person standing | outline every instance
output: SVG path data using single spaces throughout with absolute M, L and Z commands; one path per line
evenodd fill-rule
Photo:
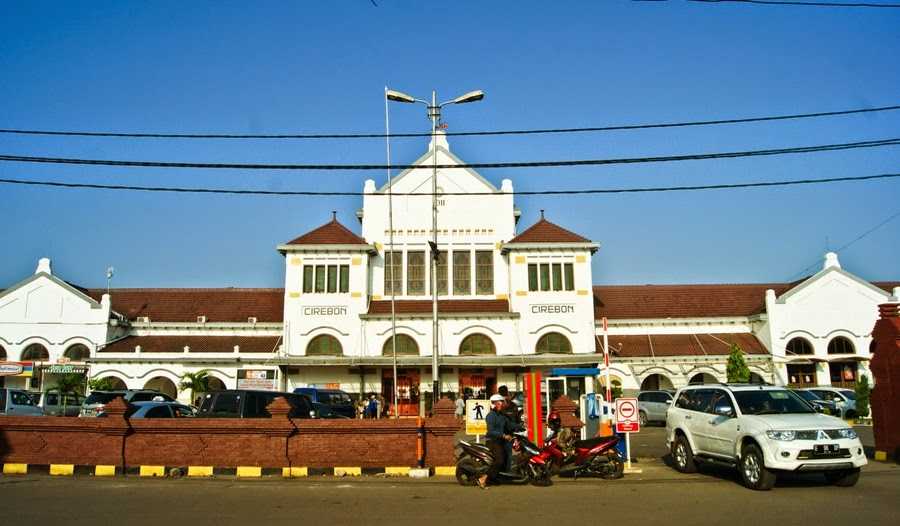
M 502 411 L 505 401 L 502 395 L 496 394 L 491 396 L 490 400 L 492 408 L 486 418 L 487 430 L 487 445 L 491 451 L 493 461 L 489 467 L 487 473 L 478 479 L 478 483 L 481 488 L 486 488 L 488 483 L 496 482 L 498 474 L 506 462 L 506 443 L 512 440 L 512 436 L 507 432 L 509 425 L 507 418 L 503 415 Z
M 456 399 L 455 404 L 455 416 L 460 420 L 464 419 L 465 413 L 465 401 L 463 393 L 459 393 Z

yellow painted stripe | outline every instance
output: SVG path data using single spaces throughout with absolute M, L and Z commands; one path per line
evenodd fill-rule
M 334 467 L 334 476 L 361 476 L 361 467 Z
M 94 475 L 99 477 L 116 476 L 116 467 L 113 465 L 96 465 Z
M 299 293 L 301 292 L 289 292 L 289 297 L 292 298 L 299 298 L 301 294 Z
M 187 477 L 213 477 L 213 466 L 188 466 L 188 470 Z
M 236 470 L 237 477 L 261 477 L 261 467 L 251 466 L 239 466 Z
M 884 451 L 875 451 L 874 459 L 877 461 L 886 461 L 887 459 L 887 453 Z
M 519 290 L 515 292 L 517 296 L 527 296 L 528 292 L 523 290 Z
M 582 255 L 578 255 L 577 257 L 576 255 L 576 262 L 579 263 L 585 263 L 586 261 L 586 257 Z
M 436 466 L 435 469 L 435 476 L 455 476 L 456 472 L 456 466 Z
M 498 294 L 494 297 L 498 300 L 508 300 L 508 295 L 506 294 Z
M 27 474 L 28 465 L 20 463 L 4 463 L 3 466 L 3 475 L 23 474 L 21 475 Z
M 362 293 L 360 292 L 351 292 L 351 297 L 353 298 L 357 298 L 362 297 Z
M 293 257 L 295 258 L 291 258 L 290 263 L 293 266 L 300 266 L 302 262 L 301 258 L 297 257 Z
M 142 477 L 165 477 L 165 466 L 146 466 L 142 465 L 140 468 L 139 475 Z
M 408 467 L 385 467 L 385 475 L 399 475 L 406 476 L 409 474 L 410 468 Z
M 526 262 L 526 260 L 524 256 L 516 256 L 514 260 L 516 264 L 522 264 Z
M 51 464 L 49 470 L 49 475 L 60 476 L 70 476 L 74 474 L 74 465 L 70 464 Z
M 285 478 L 291 478 L 308 477 L 308 467 L 284 467 L 281 475 Z
M 589 291 L 584 289 L 581 289 L 577 291 L 578 296 L 579 295 L 589 295 Z

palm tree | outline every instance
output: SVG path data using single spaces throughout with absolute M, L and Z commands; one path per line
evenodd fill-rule
M 204 393 L 209 391 L 209 385 L 210 377 L 206 371 L 201 370 L 196 372 L 187 372 L 182 375 L 180 384 L 179 386 L 181 390 L 190 390 L 191 394 L 191 403 L 193 403 L 195 399 L 196 393 Z
M 56 380 L 55 387 L 59 392 L 63 405 L 62 416 L 66 415 L 67 402 L 68 398 L 67 394 L 72 393 L 79 393 L 83 394 L 84 388 L 84 376 L 76 373 L 71 373 L 58 376 Z

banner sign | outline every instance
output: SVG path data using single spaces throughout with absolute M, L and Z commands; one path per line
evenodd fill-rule
M 67 364 L 63 365 L 58 364 L 52 365 L 46 368 L 46 372 L 52 374 L 82 374 L 86 373 L 88 369 L 88 365 L 73 365 Z
M 275 377 L 275 371 L 271 369 L 243 369 L 237 371 L 237 389 L 262 390 L 266 390 L 273 391 L 277 390 L 277 381 Z
M 0 376 L 8 376 L 29 377 L 33 377 L 33 362 L 0 362 Z

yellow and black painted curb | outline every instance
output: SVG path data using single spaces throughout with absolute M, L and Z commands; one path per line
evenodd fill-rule
M 375 467 L 342 466 L 336 467 L 295 467 L 270 468 L 254 466 L 221 467 L 207 466 L 180 466 L 146 465 L 125 467 L 110 465 L 43 464 L 6 463 L 2 465 L 2 475 L 18 475 L 87 476 L 105 477 L 124 476 L 136 476 L 148 478 L 178 477 L 185 476 L 192 478 L 205 478 L 219 476 L 227 476 L 241 478 L 255 478 L 279 476 L 283 478 L 301 478 L 315 476 L 333 476 L 338 477 L 379 475 L 405 477 L 409 476 L 416 468 L 401 466 Z M 437 466 L 429 470 L 431 475 L 440 476 L 455 476 L 455 466 Z

